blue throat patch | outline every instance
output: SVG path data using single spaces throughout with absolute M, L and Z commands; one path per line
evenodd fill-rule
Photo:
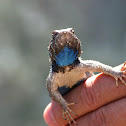
M 55 55 L 55 59 L 57 64 L 60 66 L 66 66 L 72 64 L 77 58 L 78 51 L 75 52 L 74 50 L 69 47 L 66 46 L 65 48 L 61 50 L 61 53 L 60 51 L 58 55 Z

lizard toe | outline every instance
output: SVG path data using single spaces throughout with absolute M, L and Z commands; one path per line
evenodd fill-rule
M 123 77 L 118 78 L 120 79 L 122 83 L 126 86 L 126 82 L 121 78 Z

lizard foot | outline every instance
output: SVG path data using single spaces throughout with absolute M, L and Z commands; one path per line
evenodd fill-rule
M 120 79 L 122 83 L 126 86 L 126 82 L 124 81 L 124 77 L 126 80 L 126 74 L 125 76 L 126 72 L 126 71 L 122 71 L 117 74 L 118 75 L 112 76 L 115 78 L 116 82 L 116 86 L 118 87 L 118 80 Z
M 73 118 L 70 114 L 71 113 L 77 116 L 69 107 L 70 106 L 76 104 L 74 103 L 69 103 L 64 105 L 63 104 L 62 109 L 63 119 L 68 121 L 69 125 L 71 126 L 71 120 L 74 124 L 78 125 L 77 124 Z

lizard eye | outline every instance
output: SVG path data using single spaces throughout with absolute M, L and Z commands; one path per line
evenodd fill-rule
M 70 31 L 74 34 L 74 32 L 73 27 Z
M 52 34 L 52 39 L 56 39 L 54 38 L 60 33 L 53 31 Z

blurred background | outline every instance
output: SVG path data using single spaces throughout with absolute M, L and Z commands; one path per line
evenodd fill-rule
M 90 59 L 97 60 L 104 63 L 113 66 L 123 63 L 126 59 L 126 0 L 59 0 L 0 0 L 0 126 L 46 126 L 46 125 L 43 119 L 43 112 L 47 104 L 51 101 L 48 95 L 46 88 L 46 78 L 49 72 L 50 64 L 48 58 L 48 52 L 47 48 L 51 37 L 51 31 L 56 29 L 60 29 L 69 27 L 73 27 L 77 36 L 82 42 L 82 48 L 83 52 L 82 57 L 84 59 Z

